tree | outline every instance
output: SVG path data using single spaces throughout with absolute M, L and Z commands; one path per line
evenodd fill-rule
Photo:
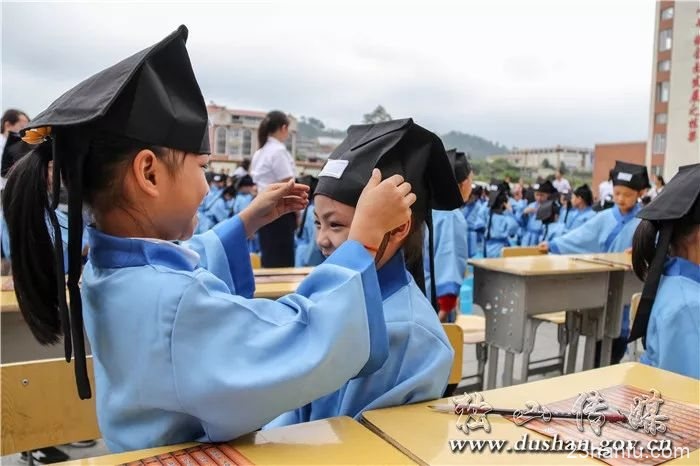
M 559 168 L 559 172 L 563 175 L 567 173 L 567 168 L 563 161 L 560 164 Z
M 392 119 L 391 115 L 388 113 L 382 105 L 379 105 L 371 112 L 363 115 L 364 123 L 369 124 L 378 123 L 388 121 Z
M 552 167 L 548 159 L 546 157 L 542 162 L 541 164 L 542 168 L 552 168 Z

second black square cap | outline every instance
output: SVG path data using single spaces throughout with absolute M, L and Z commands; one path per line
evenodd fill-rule
M 411 208 L 419 221 L 424 220 L 428 208 L 439 210 L 452 210 L 460 207 L 463 202 L 455 176 L 454 169 L 438 136 L 408 118 L 374 124 L 349 126 L 347 138 L 333 151 L 319 175 L 319 179 L 315 194 L 325 195 L 344 204 L 355 206 L 362 191 L 371 177 L 372 169 L 377 168 L 381 170 L 383 179 L 395 174 L 401 174 L 406 181 L 410 182 L 418 200 Z

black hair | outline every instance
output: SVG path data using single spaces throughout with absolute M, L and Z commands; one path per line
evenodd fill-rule
M 664 179 L 663 176 L 657 174 L 656 179 L 660 182 L 661 186 L 665 186 L 665 184 L 666 184 Z
M 635 274 L 642 281 L 646 280 L 647 275 L 652 262 L 660 245 L 657 244 L 657 236 L 659 236 L 661 226 L 658 222 L 642 219 L 637 227 L 633 236 L 632 251 L 632 264 Z M 673 222 L 673 230 L 668 251 L 664 251 L 666 255 L 675 255 L 675 249 L 680 242 L 697 228 L 698 224 L 688 220 Z
M 0 121 L 0 132 L 5 133 L 5 127 L 8 123 L 12 125 L 16 124 L 21 116 L 23 116 L 29 120 L 28 115 L 24 112 L 20 110 L 16 109 L 7 109 L 4 113 Z
M 251 162 L 251 160 L 247 158 L 244 158 L 240 164 L 239 166 L 246 170 L 247 171 L 249 170 Z
M 58 201 L 62 180 L 68 192 L 69 220 L 70 231 L 78 231 L 78 238 L 69 238 L 69 290 L 73 281 L 77 285 L 81 267 L 82 205 L 83 200 L 98 214 L 121 204 L 121 173 L 140 150 L 149 149 L 163 160 L 172 174 L 178 169 L 174 152 L 109 133 L 98 133 L 89 138 L 89 147 L 83 160 L 66 158 L 58 168 L 54 162 L 52 194 L 48 192 L 48 162 L 54 158 L 63 137 L 41 143 L 18 161 L 9 173 L 2 201 L 10 239 L 12 271 L 15 291 L 20 309 L 34 337 L 42 344 L 55 344 L 63 334 L 68 359 L 71 340 L 69 328 L 76 327 L 82 331 L 82 317 L 79 295 L 71 294 L 71 307 L 76 313 L 70 322 L 65 295 L 65 276 L 60 228 L 54 211 Z M 47 226 L 47 217 L 51 224 Z
M 258 139 L 259 147 L 264 146 L 270 134 L 274 133 L 284 126 L 288 126 L 290 122 L 287 116 L 283 112 L 275 110 L 268 113 L 261 122 L 258 129 Z

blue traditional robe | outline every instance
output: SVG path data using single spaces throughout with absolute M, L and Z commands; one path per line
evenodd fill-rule
M 345 416 L 358 417 L 363 411 L 407 404 L 438 398 L 442 396 L 446 387 L 453 359 L 453 351 L 434 310 L 406 270 L 403 255 L 399 252 L 378 271 L 379 282 L 382 294 L 384 315 L 389 339 L 389 356 L 381 369 L 370 375 L 350 380 L 338 390 L 301 408 L 284 414 L 269 424 L 267 428 L 317 420 L 335 416 Z
M 483 239 L 483 222 L 480 221 L 480 217 L 483 207 L 480 201 L 474 201 L 474 202 L 466 204 L 460 209 L 466 221 L 468 233 L 467 235 L 468 241 L 468 257 L 470 258 L 474 257 L 479 253 Z M 481 229 L 479 230 L 479 225 L 481 225 Z
M 295 267 L 305 267 L 318 265 L 323 262 L 324 258 L 316 242 L 316 229 L 314 213 L 314 204 L 310 203 L 304 212 L 303 225 L 302 224 L 300 233 L 295 236 Z
M 467 224 L 462 213 L 459 209 L 449 211 L 432 210 L 434 242 L 434 261 L 436 277 L 435 287 L 438 297 L 449 295 L 458 295 L 466 273 L 468 255 Z M 424 236 L 423 259 L 426 289 L 429 295 L 431 290 L 427 229 Z
M 700 306 L 700 265 L 679 257 L 673 257 L 666 261 L 655 300 L 652 309 L 646 336 L 646 350 L 640 359 L 643 363 L 691 377 L 700 378 Z
M 512 213 L 506 211 L 503 213 L 492 213 L 490 220 L 490 226 L 488 216 L 486 219 L 486 230 L 484 237 L 486 252 L 486 257 L 492 258 L 495 257 L 501 257 L 502 248 L 510 246 L 510 238 L 517 235 L 519 225 Z
M 281 414 L 304 405 L 335 390 L 354 377 L 365 377 L 382 367 L 388 355 L 388 341 L 374 260 L 361 244 L 349 240 L 299 284 L 298 292 L 275 300 L 252 299 L 254 284 L 242 221 L 236 216 L 181 245 L 160 240 L 114 237 L 90 228 L 90 257 L 83 274 L 82 295 L 85 326 L 94 359 L 97 413 L 100 429 L 110 451 L 125 451 L 190 441 L 211 442 L 226 441 L 258 429 Z
M 558 222 L 565 225 L 565 231 L 569 231 L 574 229 L 586 222 L 597 213 L 590 207 L 583 209 L 572 208 L 568 210 L 568 216 L 566 208 L 561 210 Z
M 563 254 L 603 253 L 614 252 L 622 252 L 631 246 L 633 234 L 640 221 L 636 215 L 642 207 L 638 204 L 624 216 L 617 205 L 609 209 L 602 211 L 595 215 L 588 221 L 579 227 L 551 241 L 548 248 L 552 253 Z
M 237 193 L 237 194 L 233 201 L 233 212 L 235 216 L 241 213 L 241 211 L 248 207 L 254 198 L 253 194 L 240 192 L 242 193 Z M 260 247 L 257 232 L 253 237 L 248 239 L 248 248 L 250 253 L 260 253 Z
M 540 206 L 538 202 L 533 202 L 528 204 L 526 208 L 534 207 L 534 211 L 528 214 L 521 213 L 517 218 L 519 222 L 521 230 L 520 233 L 520 246 L 534 246 L 538 244 L 543 234 L 543 226 L 540 220 L 536 219 L 536 213 Z

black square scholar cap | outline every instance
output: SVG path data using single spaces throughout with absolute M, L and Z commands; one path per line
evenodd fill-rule
M 612 181 L 614 186 L 621 185 L 639 191 L 648 188 L 650 185 L 646 166 L 629 163 L 628 162 L 616 161 L 616 164 L 613 170 L 613 177 Z
M 349 126 L 347 138 L 331 153 L 328 161 L 320 173 L 315 195 L 323 195 L 350 206 L 356 205 L 360 195 L 370 178 L 374 168 L 380 169 L 383 179 L 396 174 L 403 176 L 404 180 L 410 183 L 417 200 L 412 206 L 414 221 L 419 224 L 426 223 L 428 235 L 429 271 L 434 278 L 434 243 L 431 210 L 455 210 L 464 203 L 455 176 L 454 168 L 439 137 L 435 134 L 418 125 L 411 118 L 374 124 Z M 406 264 L 420 289 L 425 290 L 423 258 Z M 431 280 L 431 299 L 433 306 L 437 311 L 435 280 Z M 379 248 L 382 253 L 385 243 Z
M 412 208 L 419 222 L 425 220 L 428 209 L 443 210 L 452 210 L 460 207 L 463 203 L 452 165 L 441 141 L 437 135 L 418 125 L 411 118 L 366 125 L 354 125 L 349 127 L 347 137 L 333 152 L 319 175 L 319 179 L 315 194 L 325 195 L 344 204 L 355 206 L 362 191 L 371 177 L 372 170 L 376 168 L 381 169 L 383 179 L 398 173 L 410 183 L 417 199 Z
M 666 258 L 676 224 L 700 224 L 700 163 L 686 166 L 680 167 L 678 172 L 665 186 L 655 199 L 638 213 L 637 217 L 651 222 L 658 232 L 655 255 L 648 267 L 642 294 L 629 339 L 629 342 L 641 337 L 645 338 L 652 307 L 655 299 Z
M 163 40 L 86 79 L 62 95 L 32 121 L 25 131 L 48 126 L 53 134 L 60 132 L 61 127 L 66 127 L 93 124 L 95 128 L 142 142 L 195 153 L 209 153 L 208 117 L 205 102 L 195 77 L 185 45 L 188 34 L 187 28 L 183 25 Z

